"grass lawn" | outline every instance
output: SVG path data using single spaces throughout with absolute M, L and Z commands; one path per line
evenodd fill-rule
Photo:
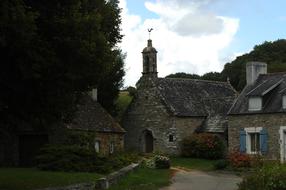
M 160 169 L 140 168 L 134 172 L 129 174 L 124 178 L 116 185 L 110 188 L 110 190 L 157 190 L 161 187 L 163 187 L 169 185 L 172 172 L 172 170 Z
M 117 118 L 119 121 L 123 118 L 122 117 L 126 110 L 132 99 L 132 98 L 127 91 L 121 91 L 119 94 L 118 98 L 116 102 L 116 106 L 118 110 L 118 114 Z
M 192 158 L 186 158 L 178 157 L 174 157 L 172 158 L 171 159 L 171 163 L 172 167 L 181 167 L 189 169 L 201 170 L 206 171 L 214 170 L 214 166 L 212 165 L 217 161 L 213 160 L 198 159 Z
M 30 190 L 42 188 L 49 187 L 63 186 L 73 184 L 93 181 L 101 177 L 101 175 L 94 173 L 78 173 L 74 172 L 72 173 L 62 172 L 58 172 L 42 171 L 32 168 L 0 168 L 0 190 Z

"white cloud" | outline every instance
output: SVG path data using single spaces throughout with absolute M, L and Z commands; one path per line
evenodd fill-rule
M 158 15 L 158 18 L 142 20 L 141 16 L 129 14 L 126 4 L 126 0 L 120 0 L 120 5 L 123 9 L 122 16 L 122 33 L 125 35 L 120 45 L 127 54 L 126 61 L 126 65 L 127 73 L 125 79 L 125 85 L 135 85 L 136 81 L 140 78 L 142 70 L 142 58 L 141 51 L 147 44 L 148 35 L 147 28 L 154 28 L 151 37 L 153 41 L 153 46 L 158 50 L 158 68 L 159 76 L 163 76 L 177 72 L 184 72 L 201 74 L 212 71 L 220 71 L 224 63 L 219 55 L 231 42 L 238 29 L 239 23 L 238 19 L 220 16 L 205 9 L 204 6 L 218 0 L 168 0 L 152 2 L 145 2 L 145 7 L 150 11 Z

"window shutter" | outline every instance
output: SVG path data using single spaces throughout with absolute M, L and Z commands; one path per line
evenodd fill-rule
M 260 149 L 262 154 L 266 154 L 267 152 L 267 146 L 268 136 L 267 131 L 264 127 L 260 132 Z
M 245 153 L 246 151 L 246 131 L 242 129 L 240 131 L 240 152 Z

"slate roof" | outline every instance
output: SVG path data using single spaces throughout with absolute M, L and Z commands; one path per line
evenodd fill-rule
M 75 116 L 73 120 L 70 124 L 67 125 L 67 128 L 72 129 L 77 129 L 89 131 L 104 132 L 120 133 L 124 133 L 125 131 L 112 117 L 99 103 L 93 100 L 92 99 L 88 94 L 84 94 L 86 95 L 83 95 L 79 102 L 78 107 L 77 105 L 78 110 L 75 114 Z
M 208 81 L 204 80 L 190 79 L 184 79 L 162 78 L 158 78 L 156 81 L 161 97 L 161 98 L 167 107 L 174 115 L 179 116 L 185 117 L 192 116 L 206 116 L 218 114 L 225 115 L 231 106 L 236 95 L 236 92 L 229 83 L 225 82 Z
M 282 108 L 282 97 L 286 91 L 286 73 L 271 73 L 269 74 L 261 74 L 257 79 L 253 85 L 249 85 L 245 87 L 231 108 L 228 114 L 248 114 L 265 113 L 269 113 L 286 112 L 286 110 Z M 258 96 L 263 98 L 263 105 L 262 110 L 258 111 L 248 111 L 248 103 L 249 97 L 253 97 Z

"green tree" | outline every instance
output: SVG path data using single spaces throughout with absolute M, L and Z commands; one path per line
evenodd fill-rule
M 277 72 L 282 72 L 286 71 L 286 40 L 281 39 L 273 42 L 265 42 L 260 45 L 256 45 L 252 51 L 236 58 L 235 60 L 230 63 L 226 63 L 222 72 L 221 73 L 215 72 L 210 72 L 205 74 L 201 76 L 195 74 L 177 73 L 166 76 L 168 78 L 187 78 L 207 80 L 222 81 L 227 81 L 227 78 L 229 78 L 232 85 L 236 90 L 241 91 L 246 84 L 246 63 L 252 61 L 257 61 L 266 62 L 268 66 L 268 73 Z
M 180 73 L 171 74 L 165 77 L 168 78 L 183 78 L 196 79 L 200 79 L 201 77 L 199 75 L 195 74 L 189 74 L 182 72 L 178 72 Z
M 69 1 L 47 0 L 2 0 L 0 4 L 1 11 L 0 16 L 0 51 L 3 65 L 0 72 L 0 86 L 1 90 L 0 101 L 0 107 L 1 117 L 9 123 L 14 122 L 17 126 L 21 121 L 37 126 L 47 126 L 51 123 L 64 119 L 68 121 L 74 110 L 80 93 L 99 86 L 103 80 L 107 84 L 111 84 L 110 89 L 112 96 L 106 91 L 100 95 L 106 98 L 102 101 L 105 106 L 116 98 L 124 73 L 122 56 L 116 45 L 121 40 L 120 27 L 121 20 L 118 1 L 92 0 L 73 0 Z M 116 77 L 112 77 L 115 72 Z
M 264 43 L 260 45 L 256 45 L 252 51 L 251 52 L 238 57 L 233 61 L 231 63 L 227 63 L 224 67 L 223 71 L 222 72 L 222 78 L 225 79 L 229 76 L 231 84 L 239 91 L 243 89 L 246 83 L 245 74 L 245 64 L 250 61 L 259 61 L 266 62 L 268 66 L 268 71 L 269 73 L 276 72 L 281 72 L 286 71 L 286 40 L 282 39 L 272 42 L 264 42 Z
M 205 74 L 201 76 L 196 74 L 189 74 L 181 72 L 179 73 L 171 74 L 165 77 L 168 78 L 182 78 L 195 79 L 206 80 L 217 81 L 221 81 L 223 80 L 221 74 L 222 73 L 214 72 L 205 73 Z
M 113 115 L 117 115 L 116 103 L 115 101 L 118 97 L 119 93 L 119 89 L 123 86 L 123 81 L 122 79 L 125 74 L 124 67 L 124 60 L 126 56 L 119 50 L 115 50 L 111 53 L 113 53 L 116 58 L 116 59 L 109 67 L 106 71 L 103 78 L 100 81 L 98 87 L 98 100 L 101 104 L 103 106 Z
M 200 77 L 202 78 L 200 79 L 205 80 L 217 81 L 221 81 L 223 80 L 221 74 L 222 73 L 216 72 L 208 72 L 210 73 L 206 73 Z

